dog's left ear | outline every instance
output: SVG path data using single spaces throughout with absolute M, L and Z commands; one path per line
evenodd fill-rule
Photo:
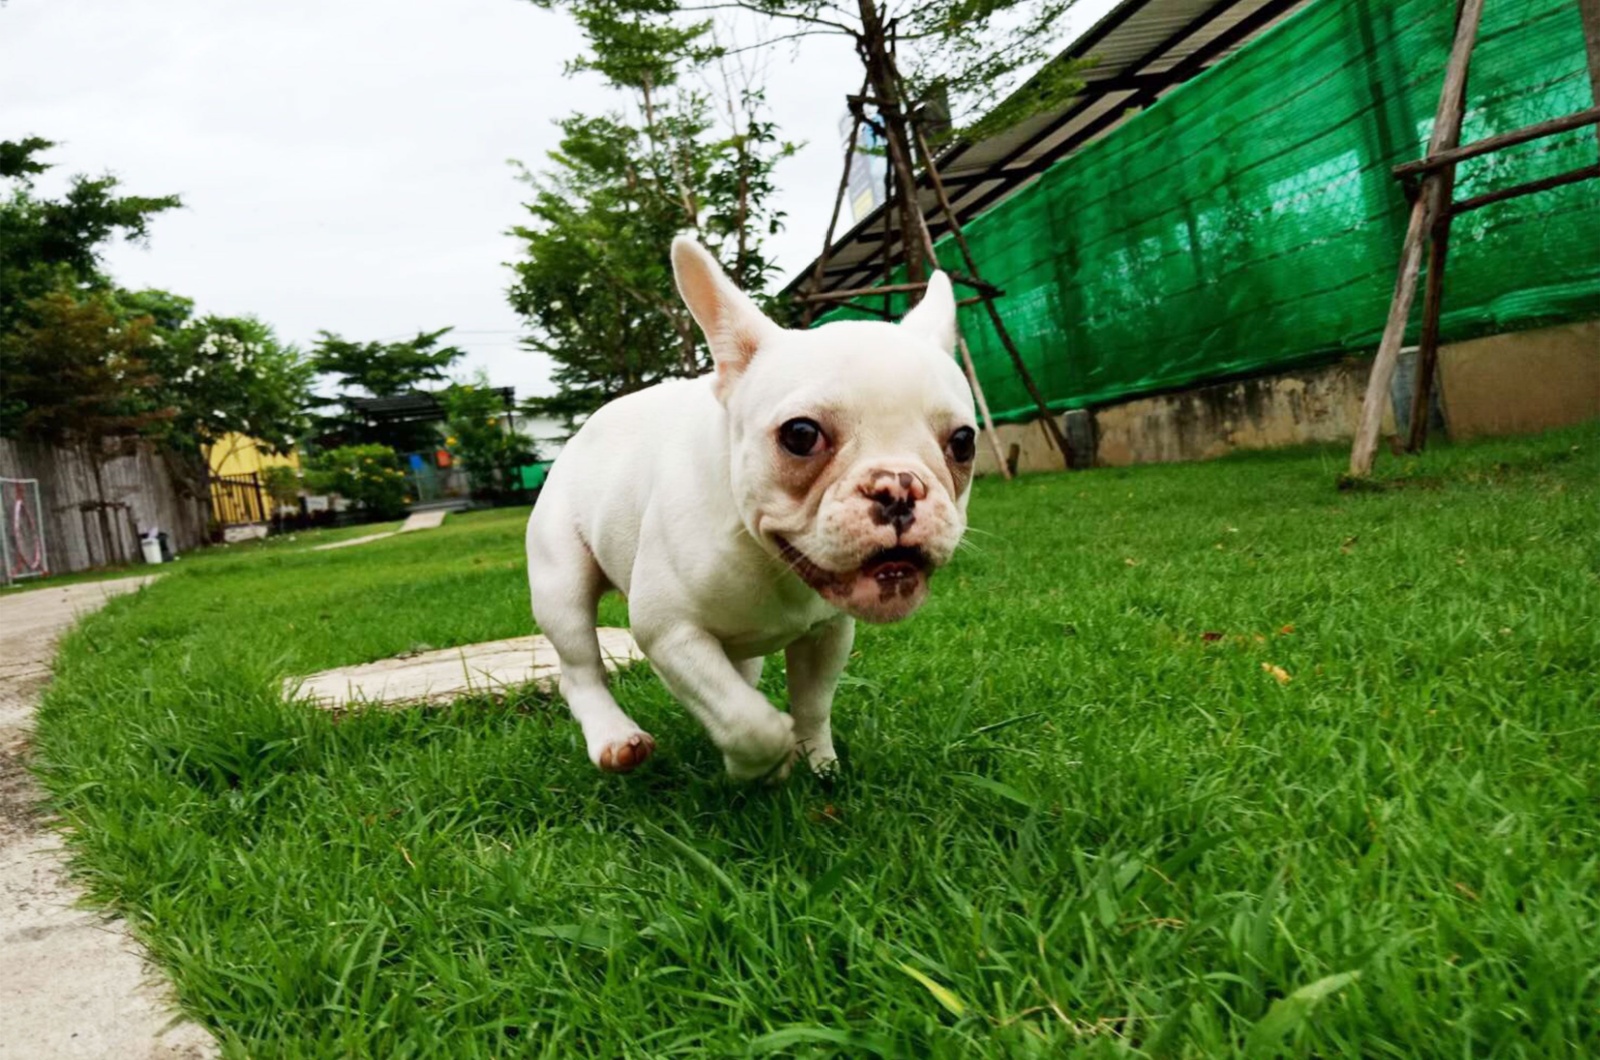
M 945 272 L 936 270 L 929 279 L 922 301 L 902 318 L 900 325 L 935 343 L 946 355 L 954 352 L 957 334 L 956 307 L 951 284 Z
M 724 397 L 760 347 L 781 333 L 781 329 L 761 312 L 750 298 L 729 280 L 713 257 L 692 237 L 680 234 L 672 244 L 672 258 L 677 286 L 686 305 L 706 336 L 716 367 L 718 397 Z

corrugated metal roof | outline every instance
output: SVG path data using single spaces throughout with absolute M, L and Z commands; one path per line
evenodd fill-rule
M 1125 0 L 1066 48 L 1057 61 L 1091 60 L 1093 65 L 1082 74 L 1086 87 L 1068 103 L 1030 117 L 998 135 L 974 143 L 958 142 L 942 152 L 937 165 L 958 216 L 964 223 L 1032 181 L 1049 166 L 1117 127 L 1167 92 L 1200 73 L 1312 0 Z M 868 287 L 885 274 L 885 236 L 890 240 L 890 267 L 901 260 L 896 234 L 882 205 L 832 245 L 821 284 L 813 287 L 814 260 L 783 291 L 791 296 Z M 919 178 L 919 203 L 936 240 L 947 228 L 925 175 Z

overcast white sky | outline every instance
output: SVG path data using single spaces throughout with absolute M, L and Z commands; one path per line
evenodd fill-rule
M 12 0 L 0 3 L 0 140 L 35 135 L 62 142 L 47 158 L 58 166 L 40 186 L 53 194 L 72 173 L 115 173 L 129 194 L 181 194 L 186 207 L 157 219 L 148 248 L 118 244 L 108 255 L 108 268 L 124 287 L 160 287 L 195 299 L 200 312 L 260 316 L 288 340 L 308 347 L 322 328 L 359 340 L 404 338 L 420 330 L 455 325 L 454 341 L 470 352 L 463 370 L 487 369 L 493 382 L 527 394 L 548 391 L 547 363 L 516 345 L 519 322 L 503 298 L 518 243 L 502 233 L 522 220 L 525 191 L 505 161 L 515 157 L 537 168 L 557 140 L 553 121 L 575 110 L 605 110 L 613 99 L 593 78 L 564 79 L 562 65 L 581 50 L 582 39 L 567 17 L 519 0 Z M 839 175 L 841 97 L 860 86 L 859 62 L 845 40 L 816 38 L 770 64 L 768 97 L 782 135 L 808 144 L 777 173 L 789 229 L 771 244 L 786 273 L 800 268 L 817 253 Z M 1071 16 L 1077 33 L 1114 5 L 1114 0 L 1082 0 Z

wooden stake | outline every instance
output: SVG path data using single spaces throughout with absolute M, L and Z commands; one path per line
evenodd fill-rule
M 1585 41 L 1589 78 L 1593 104 L 1600 109 L 1600 0 L 1578 0 L 1581 22 Z M 1600 124 L 1595 129 L 1598 144 L 1600 142 Z
M 1442 306 L 1443 283 L 1449 238 L 1450 215 L 1447 211 L 1436 223 L 1430 242 L 1423 310 L 1423 323 L 1416 363 L 1407 447 L 1413 453 L 1421 451 L 1426 444 L 1431 406 L 1431 395 L 1436 366 L 1440 318 Z
M 1015 369 L 1038 409 L 1045 430 L 1061 453 L 1064 467 L 1071 468 L 1071 452 L 1069 444 L 1021 357 L 992 299 L 986 298 L 983 303 L 993 326 Z M 913 123 L 912 132 L 916 146 L 939 204 L 970 273 L 977 277 L 979 271 L 955 211 L 952 206 L 936 164 L 920 126 Z M 925 219 L 922 224 L 926 234 Z
M 1363 403 L 1362 413 L 1351 455 L 1349 473 L 1356 478 L 1370 474 L 1381 431 L 1382 415 L 1415 294 L 1421 263 L 1422 244 L 1436 218 L 1451 205 L 1440 194 L 1442 183 L 1436 174 L 1429 174 L 1413 207 L 1402 247 L 1392 302 Z M 1427 153 L 1428 157 L 1458 146 L 1471 56 L 1485 0 L 1463 0 Z
M 861 122 L 857 118 L 852 125 L 845 152 L 845 162 L 826 232 L 823 249 L 817 260 L 813 271 L 812 286 L 814 291 L 820 287 L 828 260 L 835 231 L 847 191 L 852 159 L 855 149 Z M 808 304 L 802 314 L 802 327 L 810 326 L 815 314 L 815 308 Z
M 983 433 L 989 440 L 999 472 L 1006 481 L 1012 480 L 1013 473 L 1001 449 L 984 390 L 978 378 L 967 342 L 961 334 L 958 321 L 957 330 L 957 343 L 964 369 L 978 407 Z M 925 218 L 919 209 L 915 214 L 922 242 L 931 268 L 938 269 L 939 265 L 932 237 Z

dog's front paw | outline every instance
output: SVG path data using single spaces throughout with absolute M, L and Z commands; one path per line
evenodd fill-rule
M 732 779 L 743 782 L 763 779 L 771 783 L 781 782 L 788 776 L 796 751 L 792 716 L 775 710 L 751 720 L 723 747 L 726 770 Z
M 812 772 L 820 776 L 835 774 L 838 769 L 838 757 L 830 739 L 818 741 L 800 741 L 799 752 L 805 757 Z
M 626 736 L 604 743 L 594 756 L 595 763 L 602 771 L 614 773 L 629 773 L 651 757 L 655 750 L 655 741 L 649 733 L 637 731 Z

